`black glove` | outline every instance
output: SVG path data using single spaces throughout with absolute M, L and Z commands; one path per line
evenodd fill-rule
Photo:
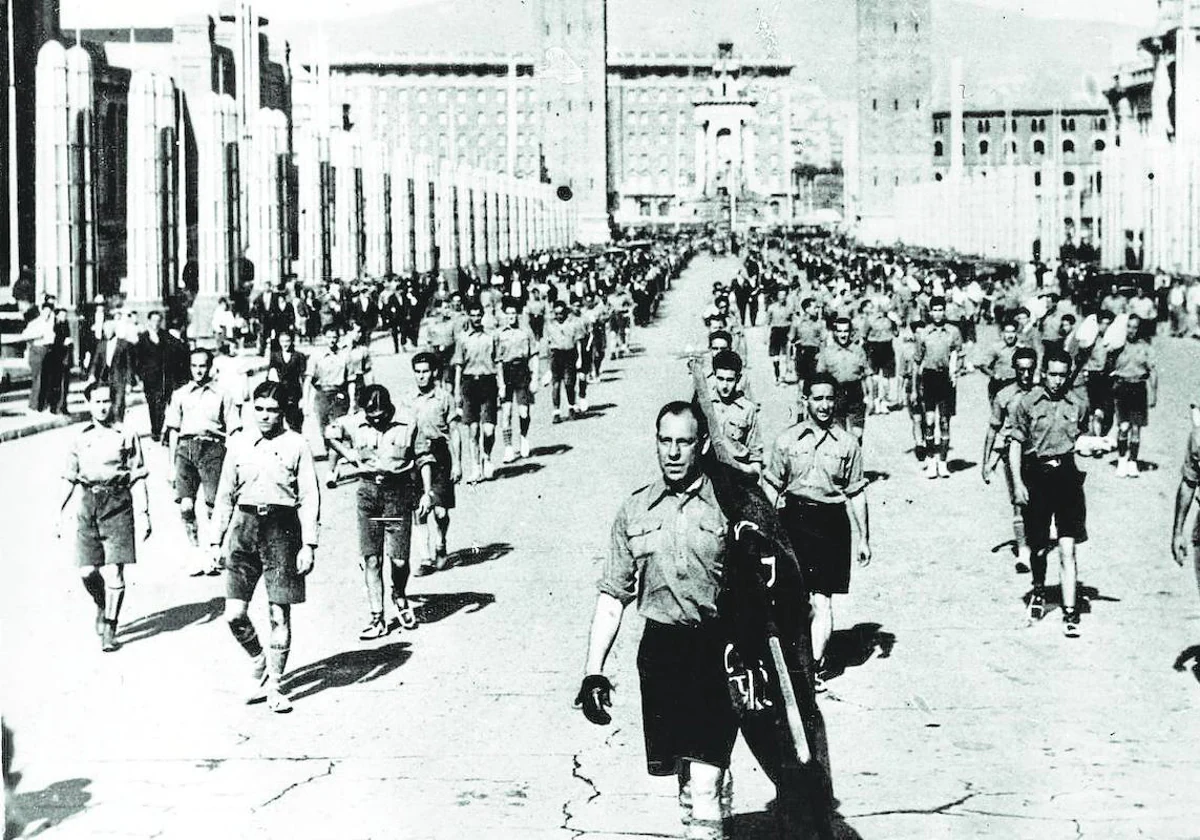
M 578 694 L 574 702 L 581 707 L 584 715 L 592 724 L 605 725 L 610 724 L 612 717 L 604 708 L 611 705 L 611 694 L 613 687 L 608 678 L 599 674 L 587 675 L 583 680 Z

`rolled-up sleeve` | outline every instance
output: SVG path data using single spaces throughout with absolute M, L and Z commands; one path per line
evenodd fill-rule
M 413 435 L 411 443 L 415 465 L 418 469 L 426 465 L 433 465 L 436 460 L 432 452 L 430 436 L 418 424 L 413 427 Z
M 636 597 L 636 564 L 628 542 L 627 531 L 627 505 L 623 505 L 615 519 L 611 531 L 610 550 L 603 567 L 602 575 L 597 584 L 598 590 L 615 598 L 623 605 L 629 605 Z
M 787 486 L 789 479 L 789 461 L 786 450 L 786 443 L 782 437 L 775 440 L 771 447 L 763 478 L 777 490 L 781 491 Z
M 1029 411 L 1026 402 L 1023 398 L 1018 398 L 1011 405 L 1003 429 L 1004 436 L 1010 441 L 1015 441 L 1025 444 L 1029 443 Z
M 1182 481 L 1195 488 L 1200 482 L 1200 429 L 1193 429 L 1189 437 L 1181 474 Z
M 62 476 L 67 482 L 74 483 L 78 482 L 80 470 L 79 455 L 79 446 L 82 444 L 78 435 L 72 442 L 68 450 L 66 462 Z
M 746 441 L 749 462 L 762 464 L 764 455 L 764 451 L 760 426 L 758 416 L 759 414 L 757 406 L 750 412 L 749 423 L 749 428 Z
M 844 493 L 848 499 L 863 491 L 868 484 L 864 472 L 861 447 L 853 442 L 850 447 L 850 452 L 846 464 L 844 479 L 845 483 Z

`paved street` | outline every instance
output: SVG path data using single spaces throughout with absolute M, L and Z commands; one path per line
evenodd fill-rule
M 220 619 L 222 586 L 216 579 L 186 577 L 183 532 L 167 485 L 164 449 L 150 451 L 154 534 L 130 572 L 120 653 L 102 654 L 91 629 L 92 611 L 65 548 L 50 539 L 67 429 L 0 445 L 4 711 L 16 735 L 15 768 L 23 774 L 14 800 L 29 834 L 58 838 L 532 838 L 678 837 L 674 781 L 645 775 L 634 657 L 640 623 L 630 613 L 610 660 L 618 687 L 612 727 L 593 728 L 570 705 L 579 681 L 598 568 L 622 496 L 655 475 L 652 420 L 664 400 L 691 395 L 680 349 L 705 341 L 699 316 L 714 280 L 732 276 L 734 260 L 699 257 L 669 295 L 658 324 L 634 336 L 642 353 L 610 363 L 585 419 L 551 426 L 547 398 L 535 407 L 533 458 L 498 472 L 498 480 L 461 491 L 451 533 L 454 568 L 413 582 L 423 626 L 370 644 L 356 640 L 366 618 L 357 563 L 352 484 L 325 494 L 323 538 L 306 605 L 296 609 L 289 685 L 296 709 L 284 717 L 241 704 L 248 662 Z M 976 374 L 962 383 L 951 480 L 926 481 L 915 468 L 907 414 L 868 419 L 866 450 L 875 561 L 855 574 L 850 596 L 834 602 L 837 631 L 830 656 L 844 667 L 823 699 L 845 838 L 876 840 L 947 838 L 1200 838 L 1192 790 L 1200 773 L 1200 666 L 1172 667 L 1183 651 L 1200 649 L 1200 603 L 1193 580 L 1168 558 L 1169 522 L 1192 394 L 1200 392 L 1200 345 L 1164 338 L 1158 342 L 1164 383 L 1141 454 L 1154 468 L 1137 481 L 1115 478 L 1105 462 L 1087 460 L 1090 542 L 1081 549 L 1081 579 L 1090 604 L 1080 640 L 1063 639 L 1057 611 L 1027 629 L 1021 602 L 1029 578 L 1014 571 L 1003 481 L 984 486 L 977 470 L 986 416 L 983 378 Z M 740 744 L 733 763 L 739 836 L 760 836 L 771 788 Z M 769 439 L 784 427 L 789 396 L 772 388 L 763 327 L 751 331 L 753 375 Z M 406 390 L 409 356 L 390 356 L 390 342 L 376 344 L 381 381 Z M 266 608 L 258 602 L 251 615 L 264 628 Z

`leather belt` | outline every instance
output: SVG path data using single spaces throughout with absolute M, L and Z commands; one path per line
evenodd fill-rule
M 239 504 L 238 509 L 243 512 L 256 515 L 261 517 L 280 512 L 293 512 L 295 508 L 288 505 L 266 504 L 259 504 L 255 505 L 247 504 Z

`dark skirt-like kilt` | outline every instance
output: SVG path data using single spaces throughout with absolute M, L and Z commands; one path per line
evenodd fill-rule
M 730 698 L 724 666 L 726 635 L 716 622 L 698 626 L 673 626 L 647 620 L 639 648 L 638 658 L 647 767 L 651 775 L 671 775 L 676 773 L 682 760 L 694 760 L 724 768 L 728 766 L 738 727 L 738 719 Z
M 800 563 L 809 592 L 827 595 L 844 594 L 849 591 L 851 551 L 851 535 L 849 519 L 845 504 L 814 503 L 788 494 L 781 515 L 781 520 Z

